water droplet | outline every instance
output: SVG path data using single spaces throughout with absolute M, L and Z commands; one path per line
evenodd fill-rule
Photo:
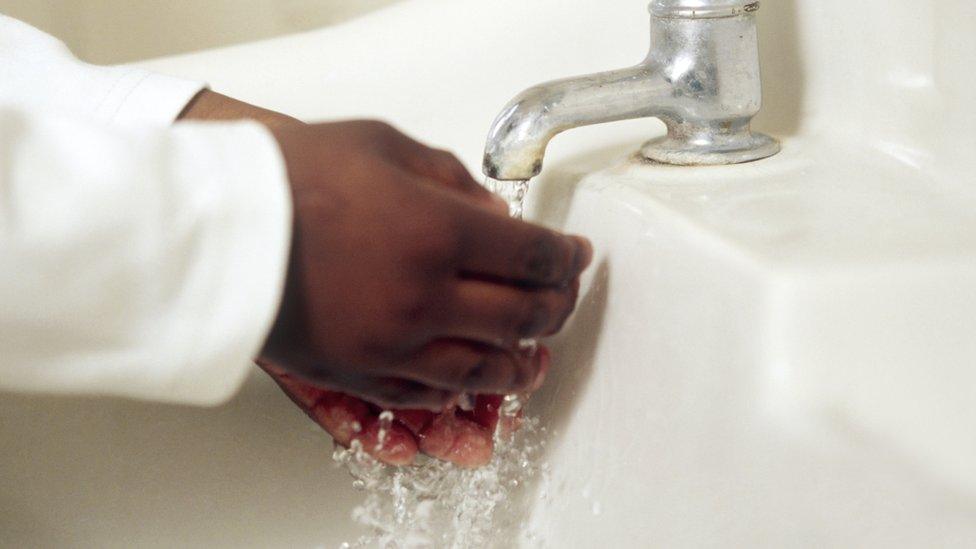
M 516 416 L 522 408 L 521 398 L 515 394 L 511 394 L 505 396 L 500 407 L 500 412 L 502 416 L 511 418 Z
M 524 418 L 523 426 L 505 444 L 498 446 L 490 464 L 479 469 L 470 470 L 432 459 L 419 460 L 413 467 L 400 468 L 383 465 L 362 451 L 362 444 L 335 452 L 337 462 L 346 467 L 353 477 L 353 484 L 364 493 L 364 501 L 353 510 L 353 520 L 369 529 L 369 533 L 350 547 L 387 547 L 392 542 L 394 547 L 479 547 L 490 548 L 509 547 L 512 537 L 499 536 L 498 532 L 512 532 L 514 537 L 527 531 L 525 509 L 510 502 L 524 500 L 516 497 L 530 479 L 540 475 L 542 445 L 536 439 L 541 436 L 538 418 Z M 539 488 L 546 492 L 541 496 L 548 502 L 552 496 L 542 483 Z
M 457 407 L 464 411 L 470 411 L 474 410 L 475 406 L 475 397 L 468 393 L 463 393 L 459 395 Z
M 394 412 L 387 410 L 380 413 L 378 418 L 379 422 L 377 441 L 374 451 L 378 451 L 382 450 L 393 424 L 394 418 Z

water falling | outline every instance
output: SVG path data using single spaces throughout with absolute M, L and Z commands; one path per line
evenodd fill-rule
M 510 216 L 519 220 L 523 219 L 525 198 L 528 190 L 528 180 L 499 180 L 486 176 L 484 185 L 487 189 L 500 196 L 508 203 Z M 521 411 L 526 397 L 514 394 L 505 396 L 500 413 L 504 418 L 516 418 Z M 537 340 L 527 339 L 520 342 L 520 347 L 523 352 L 530 355 L 535 353 L 537 346 Z
M 484 186 L 489 190 L 503 198 L 509 204 L 510 215 L 514 218 L 519 219 L 523 219 L 525 197 L 528 189 L 528 181 L 519 180 L 511 181 L 498 180 L 491 178 L 486 178 Z
M 373 459 L 364 449 L 359 441 L 353 441 L 349 448 L 336 448 L 333 457 L 336 463 L 349 471 L 353 478 L 353 486 L 365 494 L 365 501 L 353 510 L 353 520 L 368 528 L 369 533 L 354 542 L 342 544 L 343 548 L 379 547 L 383 549 L 405 549 L 427 547 L 442 547 L 454 549 L 524 546 L 539 547 L 544 542 L 526 527 L 522 506 L 515 503 L 522 496 L 529 480 L 540 477 L 544 484 L 547 480 L 547 465 L 540 462 L 546 439 L 546 431 L 537 418 L 523 418 L 519 429 L 513 433 L 502 426 L 512 424 L 522 412 L 525 396 L 506 394 L 499 408 L 500 420 L 494 434 L 494 453 L 490 464 L 474 470 L 460 468 L 452 464 L 420 456 L 414 466 L 406 467 L 387 466 Z M 506 199 L 513 218 L 522 219 L 528 181 L 499 181 L 488 179 L 484 186 Z M 379 448 L 383 445 L 395 419 L 394 412 L 385 411 L 380 415 Z M 533 339 L 521 342 L 522 352 L 534 352 L 538 344 Z M 463 395 L 458 405 L 463 409 L 470 409 L 474 399 L 469 395 Z M 548 498 L 548 490 L 542 490 L 542 498 Z

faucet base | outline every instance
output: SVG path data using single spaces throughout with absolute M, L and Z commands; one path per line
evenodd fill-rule
M 644 158 L 660 163 L 685 166 L 708 165 L 727 165 L 755 161 L 775 155 L 782 149 L 779 142 L 770 136 L 745 129 L 731 134 L 699 134 L 693 137 L 674 137 L 672 133 L 650 141 L 644 145 L 641 152 Z

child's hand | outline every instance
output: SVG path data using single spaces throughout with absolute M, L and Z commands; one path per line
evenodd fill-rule
M 394 422 L 386 434 L 383 443 L 379 444 L 379 408 L 359 399 L 308 384 L 266 363 L 260 364 L 300 409 L 330 434 L 337 443 L 348 447 L 354 439 L 360 442 L 364 451 L 384 462 L 394 465 L 407 465 L 412 463 L 419 452 L 469 468 L 481 466 L 490 461 L 493 449 L 493 437 L 497 424 L 502 420 L 502 432 L 516 430 L 519 418 L 500 418 L 499 410 L 503 397 L 496 395 L 481 395 L 476 398 L 474 410 L 463 411 L 453 407 L 439 413 L 423 410 L 396 410 Z M 543 362 L 548 364 L 548 351 L 541 347 L 539 352 L 547 354 Z
M 429 148 L 376 121 L 306 127 L 295 119 L 204 90 L 180 117 L 185 120 L 255 119 L 277 132 L 294 186 L 296 228 L 288 295 L 260 364 L 294 402 L 344 446 L 358 438 L 366 451 L 391 464 L 410 464 L 418 451 L 471 468 L 489 461 L 501 396 L 481 394 L 472 413 L 459 411 L 451 404 L 461 390 L 479 393 L 539 388 L 549 363 L 548 352 L 544 347 L 533 360 L 514 351 L 518 338 L 556 332 L 575 305 L 579 274 L 590 260 L 589 244 L 578 238 L 571 239 L 527 224 L 507 220 L 508 205 L 478 185 L 459 161 L 449 153 Z M 378 406 L 325 388 L 321 385 L 361 395 L 376 403 L 400 408 L 385 442 L 377 451 Z
M 525 357 L 513 349 L 520 339 L 556 333 L 575 306 L 579 275 L 591 259 L 590 245 L 582 238 L 567 236 L 507 217 L 497 203 L 450 154 L 429 149 L 382 123 L 358 122 L 274 128 L 286 160 L 293 191 L 295 229 L 289 280 L 281 313 L 261 358 L 294 378 L 354 394 L 383 407 L 441 411 L 461 393 L 494 394 L 525 392 L 537 384 L 543 367 L 540 357 Z

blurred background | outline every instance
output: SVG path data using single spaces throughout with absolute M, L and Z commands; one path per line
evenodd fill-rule
M 119 63 L 175 54 L 266 38 L 317 28 L 342 22 L 395 3 L 399 0 L 90 0 L 0 0 L 0 12 L 28 22 L 64 40 L 76 55 L 89 62 L 102 64 Z

